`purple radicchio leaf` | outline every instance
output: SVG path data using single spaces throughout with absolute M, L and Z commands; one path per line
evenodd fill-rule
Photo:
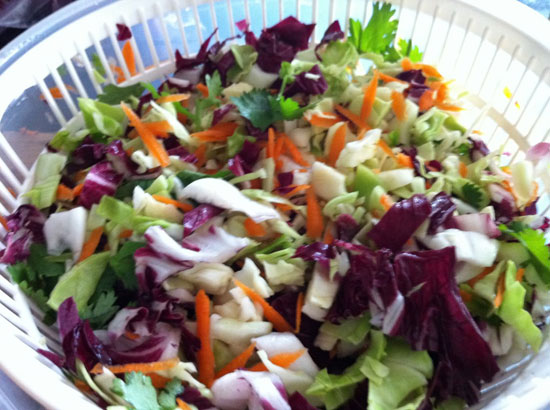
M 221 107 L 217 109 L 213 112 L 213 117 L 212 124 L 213 126 L 219 123 L 225 116 L 227 114 L 236 107 L 235 105 L 231 104 L 226 104 Z
M 320 56 L 317 53 L 319 48 L 324 45 L 334 41 L 340 40 L 345 38 L 345 33 L 341 29 L 339 21 L 337 20 L 331 23 L 325 32 L 319 44 L 315 48 L 315 52 L 318 59 L 321 60 Z
M 0 263 L 13 264 L 26 259 L 29 255 L 30 251 L 30 247 L 33 242 L 44 242 L 43 226 L 46 219 L 42 213 L 35 207 L 29 204 L 21 205 L 10 215 L 6 217 L 7 226 L 9 231 L 5 238 L 6 248 L 0 252 Z
M 77 148 L 72 153 L 66 168 L 66 171 L 70 176 L 80 170 L 88 168 L 96 164 L 105 158 L 106 150 L 106 145 L 99 143 L 95 143 L 88 135 Z
M 117 29 L 117 33 L 116 36 L 118 41 L 122 41 L 129 40 L 132 38 L 132 34 L 130 29 L 127 25 L 118 23 L 116 25 Z
M 428 233 L 433 235 L 436 231 L 439 226 L 446 226 L 447 228 L 451 228 L 445 224 L 447 224 L 452 216 L 453 212 L 456 210 L 456 206 L 449 195 L 444 192 L 440 192 L 433 198 L 431 203 L 432 209 L 430 216 L 430 224 L 428 229 Z
M 291 410 L 316 410 L 316 407 L 312 406 L 303 395 L 298 392 L 294 392 L 289 398 L 289 404 L 291 408 Z
M 352 216 L 348 214 L 342 214 L 338 216 L 336 222 L 337 234 L 339 239 L 346 242 L 350 242 L 360 230 L 360 226 Z
M 410 198 L 401 201 L 395 204 L 387 211 L 379 222 L 367 233 L 368 237 L 374 241 L 379 248 L 388 248 L 395 252 L 400 250 L 407 241 L 421 224 L 430 216 L 432 208 L 428 199 L 423 194 L 416 194 Z
M 337 255 L 335 248 L 331 245 L 320 242 L 315 242 L 308 245 L 303 245 L 297 248 L 294 257 L 297 258 L 301 258 L 306 261 L 318 262 L 327 269 L 330 263 L 330 260 L 335 258 Z
M 489 149 L 485 143 L 482 140 L 470 137 L 469 136 L 468 140 L 472 143 L 472 147 L 470 149 L 470 157 L 472 161 L 477 161 L 482 158 L 486 156 L 490 153 Z
M 316 95 L 323 94 L 328 89 L 328 85 L 318 65 L 314 65 L 309 71 L 298 74 L 293 82 L 285 89 L 284 93 L 285 97 L 290 97 L 301 92 L 308 95 Z
M 184 233 L 184 237 L 189 235 L 214 217 L 221 213 L 223 209 L 217 207 L 209 204 L 201 204 L 190 211 L 185 213 L 183 221 Z
M 208 47 L 212 38 L 218 29 L 215 29 L 209 37 L 202 43 L 198 52 L 195 57 L 188 58 L 184 58 L 180 53 L 177 49 L 175 55 L 176 63 L 176 73 L 183 70 L 189 70 L 194 68 L 206 62 L 208 57 Z
M 79 199 L 79 204 L 90 210 L 92 205 L 100 202 L 101 198 L 105 195 L 113 196 L 122 180 L 123 176 L 117 172 L 115 170 L 111 163 L 105 161 L 94 165 L 85 178 L 83 187 Z
M 133 175 L 137 173 L 138 164 L 132 161 L 131 159 L 125 151 L 122 144 L 121 140 L 116 140 L 107 145 L 106 152 L 107 158 L 112 165 L 115 171 L 122 175 L 126 177 Z

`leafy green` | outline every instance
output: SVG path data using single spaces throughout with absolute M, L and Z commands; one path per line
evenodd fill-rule
M 208 98 L 215 98 L 220 96 L 223 90 L 221 79 L 219 72 L 216 70 L 211 77 L 208 73 L 205 77 L 205 81 L 209 92 Z
M 331 335 L 339 339 L 350 343 L 354 345 L 357 345 L 365 339 L 370 329 L 370 316 L 367 314 L 356 318 L 348 319 L 337 325 L 329 322 L 324 322 L 320 329 L 320 332 Z
M 502 232 L 511 236 L 518 240 L 525 248 L 529 253 L 531 257 L 530 260 L 544 284 L 550 284 L 550 250 L 547 245 L 546 247 L 544 234 L 540 231 L 530 228 L 519 222 L 513 222 L 507 226 L 505 225 L 500 225 L 499 228 Z
M 66 156 L 58 153 L 52 153 L 49 152 L 39 155 L 34 172 L 34 185 L 24 196 L 28 197 L 33 205 L 40 209 L 46 208 L 53 204 L 55 200 L 57 188 L 61 179 L 61 174 L 66 162 Z
M 152 97 L 156 99 L 160 97 L 160 96 L 155 86 L 150 83 L 142 82 L 139 84 L 145 89 L 149 91 L 150 94 L 151 92 Z
M 95 329 L 104 328 L 119 309 L 119 308 L 116 304 L 117 299 L 113 290 L 102 293 L 100 295 L 96 302 L 92 305 L 88 305 L 80 314 L 81 318 L 89 321 L 91 326 Z
M 329 43 L 322 55 L 322 63 L 324 66 L 335 65 L 342 67 L 350 66 L 351 67 L 355 67 L 359 57 L 356 49 L 351 43 L 347 42 L 342 42 L 334 41 Z
M 181 106 L 181 103 L 177 103 L 175 106 L 178 112 L 182 112 L 190 118 L 193 123 L 195 128 L 200 129 L 205 127 L 208 128 L 212 117 L 207 115 L 207 110 L 213 107 L 220 107 L 221 101 L 216 97 L 220 96 L 223 89 L 219 72 L 215 71 L 212 76 L 206 75 L 205 80 L 208 90 L 208 96 L 203 98 L 197 98 L 195 102 L 195 112 L 193 114 L 188 110 Z M 205 126 L 204 121 L 205 118 L 209 119 Z
M 258 55 L 256 51 L 253 46 L 247 45 L 232 45 L 231 48 L 232 53 L 235 59 L 235 65 L 228 70 L 227 76 L 230 82 L 236 83 L 242 80 L 250 71 L 257 59 Z
M 65 152 L 70 153 L 76 149 L 80 145 L 81 141 L 85 138 L 87 134 L 87 129 L 83 132 L 72 133 L 67 130 L 62 130 L 55 134 L 55 135 L 49 144 L 52 147 Z
M 60 304 L 69 297 L 73 297 L 79 311 L 83 311 L 85 309 L 89 299 L 94 293 L 101 277 L 108 263 L 110 256 L 110 252 L 102 252 L 90 256 L 74 266 L 60 278 L 51 293 L 47 304 L 53 309 L 57 310 Z
M 212 175 L 206 174 L 199 172 L 184 170 L 179 172 L 176 176 L 183 184 L 185 186 L 186 186 L 195 181 L 200 179 L 207 178 L 222 178 L 228 180 L 234 178 L 235 176 L 231 171 L 227 170 L 221 170 L 216 173 Z
M 410 61 L 414 63 L 422 61 L 423 53 L 419 50 L 418 46 L 413 46 L 411 38 L 408 41 L 401 38 L 398 42 L 398 51 L 401 56 L 405 57 L 409 57 Z
M 399 135 L 400 137 L 399 130 L 398 130 L 397 129 L 392 131 L 388 134 L 388 138 L 389 144 L 391 147 L 396 147 L 399 142 Z
M 381 54 L 387 52 L 395 38 L 398 24 L 398 20 L 392 18 L 395 13 L 395 9 L 392 9 L 392 5 L 388 3 L 383 3 L 377 2 L 373 4 L 373 14 L 366 27 L 362 29 L 362 24 L 360 20 L 356 20 L 350 19 L 350 35 L 348 39 L 355 47 L 359 53 L 365 53 L 369 52 Z
M 112 392 L 118 395 L 133 406 L 134 410 L 173 410 L 176 406 L 176 396 L 183 392 L 182 380 L 174 379 L 168 383 L 163 390 L 161 390 L 158 396 L 155 388 L 154 388 L 150 377 L 144 375 L 140 372 L 125 373 L 125 381 L 117 378 L 113 380 Z
M 266 89 L 256 89 L 237 97 L 231 97 L 232 102 L 236 105 L 239 110 L 241 115 L 251 121 L 252 125 L 264 131 L 275 122 L 282 120 L 289 120 L 301 118 L 303 114 L 309 107 L 300 107 L 296 101 L 291 98 L 286 98 L 282 96 L 278 97 L 272 96 Z
M 78 103 L 83 115 L 86 126 L 91 134 L 100 134 L 112 137 L 120 137 L 123 133 L 125 129 L 125 124 L 126 118 L 124 113 L 120 107 L 113 106 L 102 102 L 87 98 L 79 98 Z
M 111 84 L 104 86 L 103 93 L 98 95 L 97 98 L 100 102 L 112 105 L 120 104 L 118 103 L 128 101 L 133 97 L 140 97 L 145 89 L 145 87 L 141 83 L 137 83 L 126 87 L 121 87 Z
M 133 256 L 136 250 L 145 246 L 147 244 L 140 242 L 133 242 L 129 241 L 124 243 L 116 255 L 111 258 L 109 262 L 110 266 L 113 270 L 117 278 L 121 280 L 125 288 L 129 290 L 137 290 L 138 286 L 137 279 L 135 275 L 135 262 Z
M 459 194 L 462 199 L 469 204 L 475 208 L 480 209 L 484 207 L 488 202 L 488 198 L 487 194 L 483 190 L 483 188 L 476 184 L 469 181 L 463 184 Z
M 106 75 L 106 71 L 101 61 L 100 57 L 96 54 L 94 53 L 92 56 L 92 64 L 94 68 L 101 76 L 105 76 Z
M 145 179 L 143 180 L 134 180 L 128 181 L 119 186 L 116 191 L 114 197 L 118 199 L 122 200 L 129 197 L 131 198 L 134 190 L 137 185 L 145 190 L 153 184 L 154 180 L 152 179 Z

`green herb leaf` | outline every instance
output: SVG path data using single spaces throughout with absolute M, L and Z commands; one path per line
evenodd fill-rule
M 208 73 L 205 77 L 205 81 L 209 92 L 208 98 L 213 98 L 217 97 L 221 95 L 223 89 L 219 72 L 216 70 L 211 77 Z
M 125 380 L 114 378 L 111 390 L 132 405 L 137 410 L 161 410 L 157 399 L 157 394 L 150 378 L 139 372 L 137 373 L 132 372 L 125 374 Z
M 99 74 L 102 76 L 106 76 L 106 72 L 101 60 L 98 55 L 94 53 L 92 56 L 92 64 L 94 68 L 97 72 Z
M 130 198 L 133 196 L 133 192 L 136 186 L 140 186 L 141 188 L 145 190 L 151 186 L 155 180 L 153 179 L 149 179 L 147 180 L 134 180 L 126 182 L 119 186 L 116 191 L 114 197 L 118 199 L 122 200 L 126 198 Z
M 484 197 L 484 193 L 482 192 L 482 188 L 475 184 L 471 182 L 466 182 L 462 187 L 462 198 L 469 204 L 476 208 L 480 209 L 483 202 Z
M 350 19 L 350 36 L 348 40 L 353 44 L 360 53 L 372 52 L 381 54 L 387 51 L 395 38 L 398 24 L 398 20 L 392 18 L 395 13 L 395 9 L 392 9 L 392 5 L 388 3 L 383 3 L 377 2 L 373 4 L 373 14 L 367 25 L 363 30 L 361 27 L 361 21 Z
M 409 57 L 410 61 L 414 63 L 421 61 L 423 57 L 423 53 L 419 50 L 418 46 L 413 46 L 411 39 L 407 40 L 401 39 L 398 42 L 398 52 L 404 57 Z
M 115 274 L 122 282 L 125 288 L 129 290 L 137 290 L 138 286 L 137 279 L 135 273 L 135 262 L 133 256 L 135 251 L 145 246 L 147 244 L 140 242 L 133 242 L 129 241 L 124 243 L 116 255 L 110 259 L 110 266 L 113 270 Z
M 399 130 L 396 129 L 396 130 L 391 131 L 388 135 L 388 141 L 390 146 L 393 147 L 397 146 L 397 145 L 399 142 Z
M 119 308 L 116 304 L 117 299 L 113 290 L 103 293 L 101 293 L 96 302 L 92 305 L 88 305 L 80 314 L 81 318 L 85 320 L 89 320 L 91 326 L 95 329 L 104 328 L 106 325 L 119 309 Z
M 234 178 L 235 176 L 231 171 L 227 170 L 222 170 L 212 175 L 210 175 L 199 172 L 184 170 L 176 175 L 178 179 L 182 182 L 184 186 L 186 186 L 195 181 L 200 179 L 207 178 L 222 178 L 228 180 Z
M 97 98 L 99 101 L 107 104 L 114 105 L 124 102 L 129 101 L 132 97 L 139 98 L 142 94 L 145 89 L 141 83 L 137 83 L 126 87 L 121 87 L 111 84 L 104 86 L 103 93 L 98 95 Z
M 164 409 L 171 410 L 177 407 L 176 396 L 180 394 L 184 391 L 181 380 L 177 379 L 174 379 L 167 383 L 163 390 L 159 393 L 158 397 L 158 401 L 163 410 Z

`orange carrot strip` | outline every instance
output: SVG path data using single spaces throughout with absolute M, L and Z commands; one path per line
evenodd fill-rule
M 471 279 L 467 282 L 469 286 L 473 288 L 477 282 L 481 280 L 492 272 L 495 268 L 495 266 L 491 266 L 486 268 L 478 275 Z
M 517 270 L 516 276 L 516 280 L 519 282 L 521 282 L 525 273 L 525 269 L 523 268 L 521 268 Z
M 251 345 L 236 357 L 233 359 L 218 372 L 216 373 L 215 378 L 219 378 L 223 376 L 241 368 L 244 368 L 247 362 L 253 354 L 255 349 L 256 343 L 252 343 Z
M 388 75 L 380 72 L 378 72 L 379 78 L 381 80 L 386 83 L 391 82 L 396 82 L 405 83 L 407 82 L 394 77 Z
M 302 314 L 302 310 L 304 303 L 304 293 L 300 292 L 297 299 L 296 313 L 295 322 L 295 333 L 300 333 Z
M 335 105 L 336 110 L 345 117 L 349 120 L 353 122 L 358 128 L 363 129 L 370 129 L 370 128 L 359 116 L 355 114 L 350 110 L 340 105 Z
M 266 157 L 268 158 L 272 158 L 274 157 L 275 149 L 275 133 L 273 129 L 274 128 L 269 128 L 268 133 L 268 141 L 266 149 Z
M 293 143 L 289 137 L 284 134 L 283 134 L 281 138 L 285 139 L 284 140 L 285 145 L 290 155 L 294 161 L 295 162 L 300 165 L 307 167 L 311 165 L 303 158 L 301 153 L 294 143 Z
M 81 254 L 78 261 L 79 262 L 83 261 L 94 253 L 100 241 L 104 228 L 102 227 L 98 227 L 92 231 L 89 238 L 84 244 L 82 248 Z
M 176 398 L 176 402 L 178 406 L 179 409 L 184 410 L 191 410 L 191 407 L 186 402 L 179 398 Z
M 450 104 L 442 103 L 444 104 L 437 104 L 437 107 L 442 110 L 446 111 L 450 111 L 457 112 L 464 110 L 464 108 L 462 107 Z
M 380 198 L 380 204 L 384 207 L 385 211 L 387 211 L 393 206 L 393 202 L 390 197 L 386 194 L 383 194 Z
M 342 150 L 345 148 L 346 142 L 347 125 L 348 124 L 344 123 L 336 130 L 333 136 L 330 147 L 329 152 L 327 164 L 334 167 Z
M 204 290 L 202 288 L 196 295 L 195 305 L 197 324 L 197 336 L 202 343 L 197 355 L 199 368 L 199 380 L 208 387 L 210 387 L 214 380 L 214 370 L 215 364 L 213 351 L 211 346 L 210 335 L 210 301 Z
M 311 186 L 312 185 L 308 185 L 304 184 L 305 185 L 298 185 L 294 186 L 292 190 L 284 194 L 285 197 L 289 198 L 293 196 L 299 192 L 309 189 Z
M 79 379 L 75 379 L 74 382 L 75 387 L 81 391 L 81 392 L 91 394 L 93 393 L 92 389 L 88 386 L 88 384 L 83 381 Z
M 360 116 L 361 120 L 366 123 L 372 111 L 376 95 L 379 77 L 379 74 L 377 70 L 374 70 L 373 78 L 371 80 L 364 93 Z
M 136 340 L 140 338 L 140 335 L 136 333 L 128 331 L 127 330 L 124 334 L 125 337 L 131 340 Z
M 191 204 L 182 202 L 156 194 L 152 195 L 152 196 L 156 201 L 161 202 L 165 204 L 169 204 L 174 206 L 180 209 L 185 212 L 187 212 L 193 209 L 193 207 Z
M 168 137 L 168 132 L 172 131 L 172 127 L 168 121 L 155 121 L 157 122 L 153 122 L 143 123 L 152 133 L 159 137 L 166 138 Z
M 440 105 L 444 103 L 447 98 L 448 94 L 448 88 L 446 84 L 441 82 L 437 91 L 435 102 L 436 105 Z
M 264 317 L 271 322 L 276 330 L 280 332 L 292 332 L 293 330 L 289 323 L 262 297 L 257 293 L 239 281 L 235 279 L 234 280 L 235 285 L 242 289 L 247 296 L 254 302 L 258 303 L 262 308 Z
M 494 300 L 493 305 L 494 303 L 495 308 L 499 308 L 501 306 L 505 289 L 505 274 L 501 274 L 501 275 L 498 280 L 497 287 L 497 293 Z
M 153 386 L 158 389 L 163 389 L 166 385 L 171 379 L 165 377 L 153 372 L 154 373 L 150 373 L 146 374 L 146 376 L 150 377 Z
M 403 167 L 410 168 L 414 168 L 414 165 L 412 160 L 411 157 L 405 154 L 400 153 L 396 156 L 398 164 L 402 166 Z
M 132 45 L 130 41 L 126 41 L 122 49 L 122 54 L 123 56 L 129 72 L 131 76 L 135 76 L 137 74 L 135 58 L 134 51 Z
M 163 145 L 156 139 L 154 135 L 143 123 L 134 111 L 124 103 L 121 101 L 121 107 L 130 121 L 130 124 L 136 129 L 144 144 L 152 155 L 157 159 L 162 167 L 167 167 L 170 163 L 170 159 Z
M 327 112 L 323 112 L 322 115 L 316 114 L 312 115 L 308 120 L 311 125 L 324 128 L 328 128 L 337 123 L 341 121 L 340 117 L 332 113 Z
M 305 353 L 307 349 L 302 349 L 295 352 L 287 352 L 278 354 L 271 357 L 269 359 L 270 362 L 280 367 L 287 368 L 291 365 Z M 267 367 L 261 362 L 253 366 L 248 369 L 250 371 L 254 371 L 258 372 L 264 371 L 268 371 Z
M 401 60 L 401 64 L 403 71 L 408 71 L 413 69 L 413 65 L 409 58 L 406 57 Z
M 56 198 L 57 200 L 68 201 L 72 201 L 74 198 L 74 194 L 73 189 L 70 188 L 63 184 L 59 184 L 57 188 L 56 194 Z
M 81 183 L 77 185 L 73 188 L 73 194 L 75 197 L 80 195 L 82 191 L 84 184 L 85 183 Z
M 396 157 L 392 150 L 383 139 L 379 139 L 378 143 L 377 144 L 384 152 L 386 154 L 397 161 Z
M 320 237 L 323 232 L 323 218 L 321 208 L 314 192 L 313 188 L 309 188 L 306 192 L 307 214 L 306 228 L 307 236 L 314 239 Z
M 406 117 L 406 107 L 405 98 L 402 93 L 394 90 L 391 94 L 392 105 L 392 109 L 396 116 L 399 121 L 404 121 Z
M 274 149 L 274 158 L 278 158 L 283 152 L 285 147 L 285 142 L 284 138 L 280 138 L 276 140 L 276 141 Z
M 0 216 L 0 223 L 4 228 L 5 230 L 9 232 L 9 229 L 6 218 L 1 215 Z
M 148 373 L 161 371 L 168 370 L 176 366 L 180 361 L 178 358 L 174 358 L 166 360 L 148 363 L 131 363 L 122 365 L 104 366 L 102 364 L 98 363 L 94 366 L 90 372 L 92 374 L 99 374 L 103 373 L 103 368 L 107 369 L 111 372 L 115 374 L 120 374 L 124 373 L 137 372 Z
M 288 205 L 289 204 L 273 203 L 274 206 L 280 210 L 284 212 L 287 212 L 293 209 L 292 206 Z
M 434 66 L 426 64 L 418 63 L 412 65 L 413 70 L 414 69 L 419 69 L 428 77 L 433 77 L 442 78 L 442 76 L 439 72 Z
M 190 94 L 186 93 L 183 93 L 179 94 L 173 94 L 165 96 L 162 96 L 155 101 L 159 104 L 166 103 L 180 102 L 186 100 L 190 98 Z
M 330 224 L 326 227 L 323 238 L 323 243 L 327 244 L 331 244 L 333 242 L 334 238 L 332 231 L 332 225 Z
M 260 362 L 249 368 L 248 369 L 249 371 L 260 372 L 268 371 L 267 367 L 261 362 Z
M 233 134 L 238 126 L 238 124 L 234 122 L 226 122 L 222 123 L 219 123 L 213 126 L 209 129 L 204 131 L 198 132 L 191 134 L 192 136 L 197 138 L 204 142 L 211 142 L 224 141 Z
M 119 238 L 124 239 L 131 237 L 133 234 L 133 230 L 126 229 L 128 230 L 124 230 L 119 234 Z
M 460 173 L 461 177 L 466 178 L 468 174 L 468 169 L 466 165 L 466 164 L 461 161 L 459 163 L 459 175 Z
M 255 222 L 251 218 L 247 218 L 244 222 L 244 226 L 249 236 L 256 237 L 262 237 L 266 235 L 266 231 L 264 227 L 260 224 Z
M 197 90 L 204 96 L 202 97 L 208 97 L 209 95 L 209 91 L 207 86 L 201 83 L 200 83 L 196 85 Z
M 126 80 L 124 73 L 121 67 L 117 66 L 111 66 L 112 71 L 113 70 L 116 75 L 116 82 L 119 83 L 120 83 Z
M 202 144 L 195 150 L 194 154 L 197 159 L 196 166 L 197 168 L 201 168 L 206 162 L 206 151 L 207 147 L 206 144 Z
M 426 111 L 431 108 L 432 108 L 434 104 L 434 100 L 433 97 L 434 91 L 432 90 L 426 90 L 422 95 L 419 100 L 418 103 L 420 112 L 421 111 Z

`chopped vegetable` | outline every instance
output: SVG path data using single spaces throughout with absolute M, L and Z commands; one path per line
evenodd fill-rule
M 195 307 L 197 318 L 197 336 L 201 342 L 201 346 L 198 352 L 199 376 L 199 380 L 207 386 L 210 387 L 214 381 L 214 356 L 211 345 L 210 334 L 210 300 L 202 288 L 196 295 Z
M 312 239 L 319 238 L 322 234 L 324 227 L 322 212 L 313 188 L 311 188 L 306 191 L 307 209 L 307 235 Z
M 238 369 L 244 368 L 247 362 L 255 351 L 256 344 L 252 343 L 251 345 L 240 354 L 232 360 L 218 372 L 216 373 L 215 378 L 219 378 Z

